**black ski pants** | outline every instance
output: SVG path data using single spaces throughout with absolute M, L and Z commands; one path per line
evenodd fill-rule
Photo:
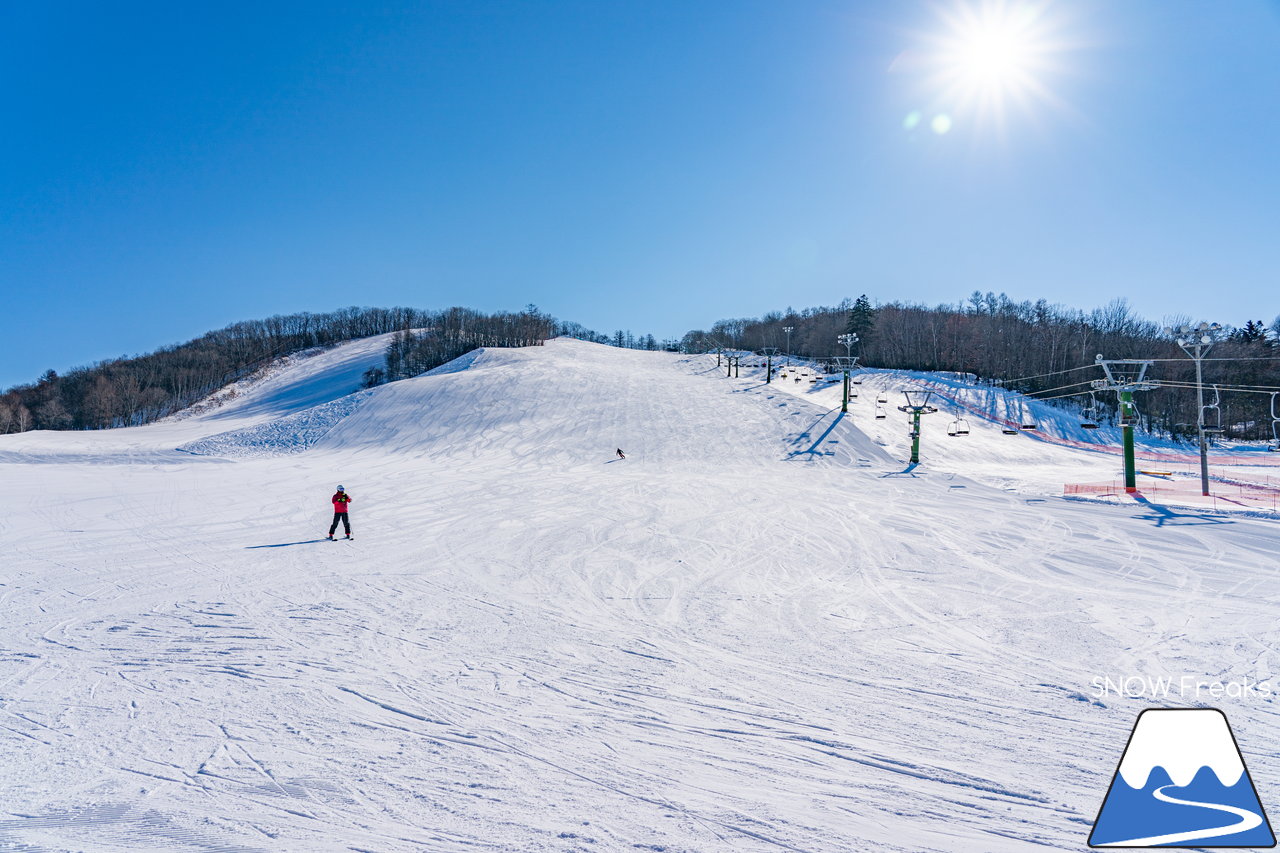
M 333 522 L 328 533 L 331 537 L 337 529 L 340 520 L 343 525 L 346 535 L 350 535 L 351 529 L 349 521 L 349 517 L 347 512 L 335 512 Z

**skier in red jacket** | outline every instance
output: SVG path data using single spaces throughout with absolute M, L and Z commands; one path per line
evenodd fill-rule
M 331 499 L 334 510 L 334 518 L 328 534 L 328 539 L 333 540 L 339 521 L 343 524 L 347 539 L 352 539 L 348 513 L 348 504 L 353 500 L 345 491 L 342 485 L 338 485 L 336 492 Z

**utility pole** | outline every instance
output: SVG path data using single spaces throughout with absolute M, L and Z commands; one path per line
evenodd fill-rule
M 912 430 L 910 435 L 912 440 L 911 464 L 919 464 L 920 428 L 920 415 L 937 412 L 936 408 L 928 404 L 933 392 L 925 389 L 916 388 L 907 390 L 903 392 L 907 400 L 907 405 L 897 407 L 901 411 L 912 414 Z
M 767 367 L 766 384 L 770 384 L 772 377 L 772 358 L 779 350 L 775 347 L 764 347 L 763 350 L 767 359 Z
M 1218 340 L 1222 329 L 1221 324 L 1202 322 L 1195 326 L 1184 324 L 1176 329 L 1166 328 L 1166 333 L 1175 338 L 1177 343 L 1195 363 L 1198 411 L 1197 420 L 1200 460 L 1202 495 L 1207 496 L 1211 493 L 1209 485 L 1205 410 L 1202 371 L 1202 362 L 1206 354 Z
M 1145 375 L 1154 360 L 1127 359 L 1107 360 L 1099 353 L 1094 361 L 1103 368 L 1106 378 L 1092 381 L 1091 387 L 1096 390 L 1111 390 L 1116 392 L 1119 399 L 1122 430 L 1126 492 L 1136 492 L 1136 459 L 1133 428 L 1137 421 L 1137 411 L 1133 402 L 1133 392 L 1151 390 L 1159 386 L 1158 382 L 1145 379 Z
M 858 357 L 847 356 L 843 357 L 835 356 L 834 360 L 842 370 L 843 374 L 843 380 L 842 413 L 848 413 L 848 406 L 851 396 L 851 372 L 857 365 Z
M 790 335 L 794 330 L 794 326 L 786 326 L 783 330 L 786 335 L 787 361 L 788 366 L 790 363 L 791 350 L 790 343 Z

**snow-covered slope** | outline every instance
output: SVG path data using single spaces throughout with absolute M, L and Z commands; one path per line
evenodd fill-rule
M 1060 482 L 1103 456 L 1017 436 L 991 448 L 1026 447 L 1025 456 L 983 457 L 980 443 L 926 435 L 925 466 L 903 463 L 900 421 L 877 421 L 864 406 L 842 419 L 824 398 L 718 372 L 713 360 L 557 341 L 536 349 L 483 351 L 425 376 L 363 392 L 327 377 L 358 377 L 377 352 L 330 349 L 239 395 L 234 409 L 113 433 L 0 435 L 0 472 L 9 498 L 0 525 L 8 556 L 0 585 L 0 846 L 23 850 L 1015 851 L 1081 849 L 1139 709 L 1194 700 L 1093 697 L 1094 678 L 1137 674 L 1268 680 L 1277 661 L 1276 522 L 1145 506 L 1100 506 L 1001 490 L 951 464 L 963 455 L 1011 475 L 1041 447 L 1062 455 L 1042 464 Z M 1280 748 L 1275 702 L 1256 696 L 1219 699 L 1248 759 Z M 337 482 L 351 490 L 356 541 L 322 542 Z M 283 440 L 285 418 L 311 418 L 303 452 Z M 1280 784 L 1260 763 L 1253 776 L 1264 804 L 1276 803 Z
M 1064 483 L 1105 481 L 1122 478 L 1121 429 L 1107 424 L 1093 430 L 1082 428 L 1080 411 L 1069 404 L 1050 404 L 1011 391 L 980 385 L 957 375 L 895 370 L 859 370 L 848 417 L 855 427 L 892 455 L 903 459 L 910 455 L 908 416 L 899 411 L 905 389 L 922 388 L 935 392 L 929 403 L 939 411 L 922 417 L 921 459 L 931 470 L 967 475 L 987 484 L 1031 494 L 1061 495 Z M 1139 470 L 1160 472 L 1139 475 L 1140 483 L 1166 482 L 1166 472 L 1186 472 L 1190 480 L 1199 476 L 1196 449 L 1142 433 L 1138 437 Z M 1229 445 L 1210 454 L 1213 471 L 1217 479 L 1274 480 L 1280 485 L 1280 455 L 1265 452 L 1264 448 Z M 784 380 L 776 378 L 771 387 L 826 408 L 839 407 L 842 387 L 838 375 L 812 384 L 813 368 L 798 368 Z M 1036 427 L 1009 435 L 1004 430 L 1018 428 L 1025 423 Z M 952 427 L 966 427 L 968 435 L 951 435 Z M 752 378 L 763 382 L 764 370 L 751 370 Z
M 274 452 L 289 452 L 298 448 L 286 438 L 296 430 L 290 427 L 312 425 L 336 422 L 335 411 L 347 413 L 354 408 L 351 401 L 331 406 L 360 391 L 365 370 L 383 366 L 391 333 L 288 356 L 256 374 L 226 387 L 207 399 L 160 422 L 142 427 L 98 431 L 53 433 L 42 431 L 0 436 L 0 463 L 30 461 L 94 464 L 171 464 L 191 461 L 179 448 L 224 433 L 241 433 L 261 425 L 274 442 Z M 216 448 L 235 456 L 266 451 L 267 441 L 256 451 L 248 449 L 252 443 L 228 438 L 190 448 L 199 453 Z

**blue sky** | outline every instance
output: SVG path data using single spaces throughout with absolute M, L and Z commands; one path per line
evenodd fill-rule
M 881 301 L 957 302 L 976 289 L 1088 308 L 1121 296 L 1150 318 L 1181 314 L 1235 324 L 1276 317 L 1280 238 L 1280 4 L 1266 0 L 1090 2 L 724 2 L 152 3 L 54 2 L 0 6 L 0 285 L 7 356 L 0 368 L 0 388 L 73 366 L 178 342 L 239 319 L 352 305 L 517 308 L 529 302 L 592 327 L 676 336 L 720 318 L 838 301 L 864 292 Z M 1026 13 L 1035 11 L 1010 75 L 985 79 L 985 109 L 959 84 L 953 54 L 972 35 L 955 21 Z

